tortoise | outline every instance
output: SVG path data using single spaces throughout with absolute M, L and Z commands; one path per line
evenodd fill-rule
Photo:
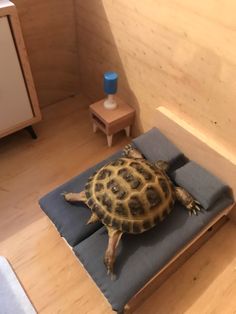
M 85 190 L 79 193 L 64 193 L 65 200 L 71 202 L 83 201 L 91 210 L 92 214 L 87 224 L 101 221 L 107 229 L 109 238 L 107 247 L 104 258 L 104 262 L 107 269 L 107 273 L 114 277 L 113 271 L 116 253 L 116 249 L 123 233 L 139 234 L 150 229 L 165 218 L 171 211 L 176 200 L 180 202 L 186 207 L 190 214 L 197 214 L 202 208 L 200 203 L 196 200 L 183 188 L 175 186 L 168 176 L 167 172 L 169 166 L 167 162 L 163 161 L 159 161 L 152 163 L 146 160 L 140 152 L 130 144 L 125 146 L 122 157 L 110 162 L 102 167 L 89 178 L 85 186 Z

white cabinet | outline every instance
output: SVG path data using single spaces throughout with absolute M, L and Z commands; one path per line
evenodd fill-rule
M 33 118 L 33 113 L 24 80 L 17 54 L 11 32 L 9 24 L 7 17 L 1 17 L 0 20 L 0 126 L 2 130 L 14 127 L 16 124 L 21 123 L 28 120 Z
M 0 1 L 0 137 L 13 132 L 19 129 L 33 124 L 41 119 L 40 111 L 31 73 L 22 35 L 18 18 L 14 5 L 8 1 Z

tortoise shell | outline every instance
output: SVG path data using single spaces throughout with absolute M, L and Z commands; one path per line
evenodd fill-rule
M 86 203 L 102 222 L 106 226 L 128 233 L 141 233 L 151 228 L 156 225 L 158 221 L 162 221 L 166 214 L 170 212 L 174 202 L 174 195 L 173 186 L 170 180 L 164 172 L 149 162 L 143 159 L 120 158 L 111 162 L 104 166 L 91 176 L 85 187 Z

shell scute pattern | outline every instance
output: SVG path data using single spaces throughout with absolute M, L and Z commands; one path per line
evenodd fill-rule
M 110 226 L 123 232 L 136 233 L 141 233 L 151 228 L 159 221 L 163 219 L 167 212 L 169 212 L 174 202 L 174 196 L 172 184 L 167 176 L 159 169 L 144 159 L 139 159 L 135 160 L 130 158 L 123 157 L 111 162 L 103 167 L 95 174 L 91 177 L 85 188 L 85 194 L 87 198 L 87 204 L 103 223 L 105 225 Z
M 118 203 L 115 208 L 115 214 L 116 212 L 117 216 L 124 217 L 128 217 L 128 211 L 126 207 L 125 206 L 124 207 L 122 203 Z
M 162 200 L 160 194 L 155 188 L 156 187 L 150 186 L 149 185 L 146 189 L 146 196 L 150 204 L 151 209 L 152 208 L 156 206 L 161 203 Z
M 131 196 L 128 202 L 128 206 L 131 214 L 135 219 L 136 215 L 138 217 L 143 216 L 145 213 L 145 209 L 144 205 L 138 196 Z

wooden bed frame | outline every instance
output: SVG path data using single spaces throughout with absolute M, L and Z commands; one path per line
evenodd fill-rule
M 156 111 L 156 116 L 154 117 L 155 125 L 164 134 L 190 159 L 195 161 L 206 169 L 213 173 L 232 188 L 232 193 L 236 200 L 236 158 L 228 152 L 220 145 L 198 130 L 193 127 L 164 107 L 159 107 Z M 205 242 L 229 219 L 233 219 L 236 223 L 236 208 L 235 203 L 224 210 L 216 217 L 191 241 L 166 264 L 127 304 L 124 311 L 126 313 L 130 313 L 138 307 L 140 303 L 144 301 L 149 296 L 174 272 Z

